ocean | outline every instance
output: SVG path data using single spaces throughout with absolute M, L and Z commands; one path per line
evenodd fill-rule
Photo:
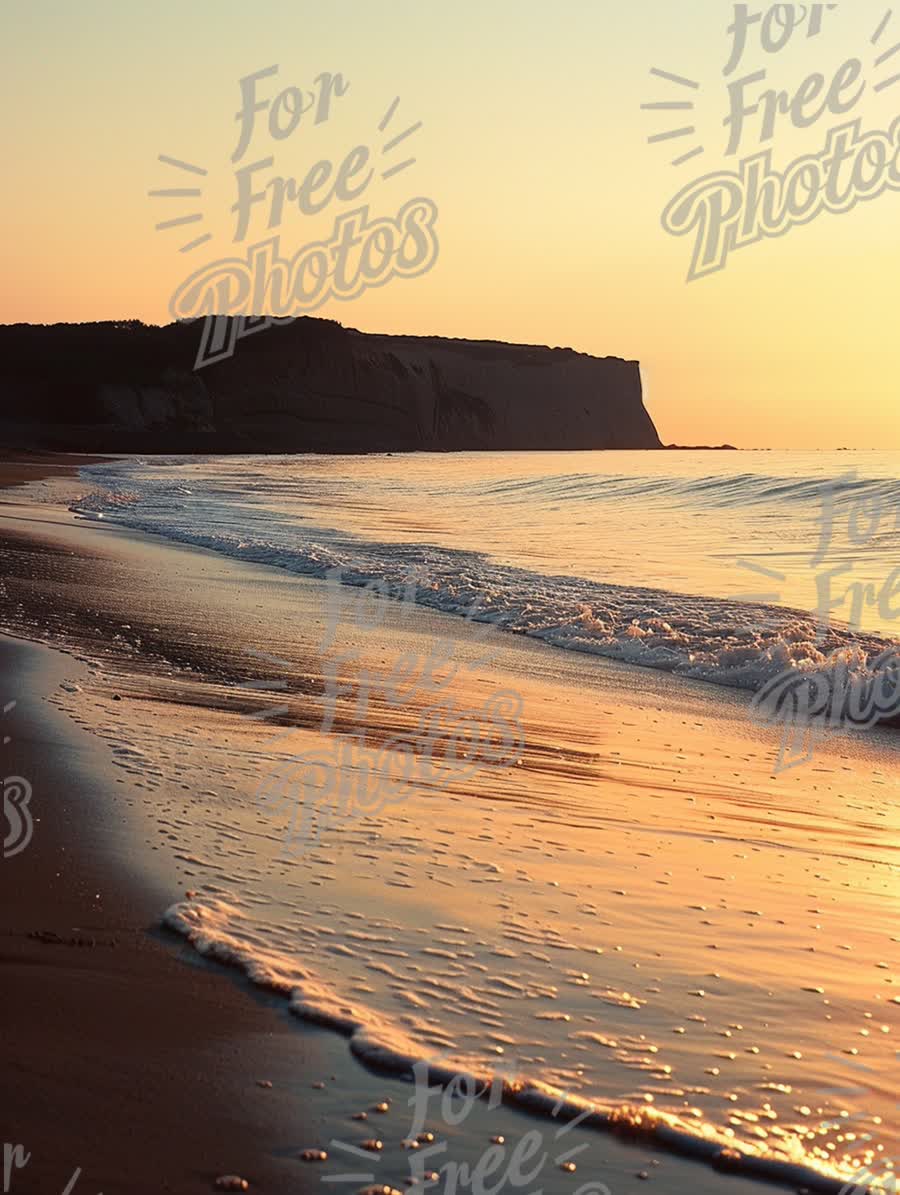
M 164 458 L 95 467 L 84 472 L 97 486 L 73 507 L 77 512 L 319 578 L 338 568 L 347 584 L 382 583 L 385 591 L 400 594 L 418 577 L 417 600 L 436 609 L 463 614 L 576 651 L 593 653 L 722 685 L 755 689 L 788 666 L 817 667 L 836 650 L 857 645 L 870 657 L 895 641 L 900 605 L 900 453 L 659 452 Z

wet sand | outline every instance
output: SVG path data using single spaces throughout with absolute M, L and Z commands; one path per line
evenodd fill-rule
M 220 1173 L 245 1173 L 260 1190 L 283 1191 L 303 1177 L 276 1154 L 287 1144 L 305 1140 L 299 1129 L 308 1114 L 298 1100 L 274 1102 L 254 1082 L 264 1075 L 283 1088 L 295 1086 L 295 1075 L 317 1069 L 316 1043 L 272 1012 L 266 999 L 249 999 L 242 982 L 228 981 L 208 967 L 188 966 L 158 931 L 159 909 L 172 892 L 151 882 L 121 819 L 122 789 L 108 773 L 89 736 L 41 699 L 73 673 L 72 661 L 31 645 L 4 639 L 0 644 L 6 698 L 14 695 L 18 706 L 4 721 L 12 742 L 4 748 L 6 772 L 28 777 L 33 789 L 34 837 L 27 848 L 0 868 L 0 905 L 3 909 L 2 984 L 5 1023 L 3 1054 L 7 1093 L 3 1123 L 4 1142 L 23 1145 L 32 1157 L 11 1185 L 14 1192 L 62 1192 L 76 1167 L 82 1169 L 78 1190 L 116 1192 L 207 1191 Z
M 10 990 L 28 1027 L 16 1044 L 24 1085 L 20 1125 L 7 1135 L 33 1151 L 24 1176 L 35 1171 L 43 1138 L 53 1183 L 70 1158 L 85 1171 L 81 1182 L 112 1190 L 208 1189 L 217 1172 L 243 1172 L 261 1189 L 293 1189 L 309 1170 L 292 1155 L 358 1128 L 347 1116 L 388 1093 L 399 1108 L 405 1089 L 358 1067 L 340 1039 L 287 1016 L 284 1002 L 228 972 L 198 964 L 198 955 L 156 935 L 162 911 L 192 888 L 239 865 L 243 848 L 222 845 L 260 832 L 260 814 L 200 785 L 241 789 L 241 766 L 257 747 L 245 715 L 272 704 L 265 678 L 290 677 L 281 722 L 314 741 L 322 715 L 323 685 L 316 643 L 322 629 L 314 583 L 35 508 L 6 506 L 0 514 L 6 615 L 22 633 L 84 657 L 81 662 L 16 646 L 14 664 L 30 697 L 14 712 L 17 719 L 39 711 L 37 728 L 17 723 L 12 732 L 16 771 L 32 779 L 36 813 L 43 793 L 72 793 L 59 836 L 44 835 L 48 809 L 27 852 L 4 864 L 3 881 L 19 872 L 15 891 L 39 883 L 40 900 L 18 898 L 9 928 Z M 651 677 L 605 666 L 574 709 L 562 709 L 570 661 L 524 642 L 503 648 L 503 667 L 514 675 L 528 709 L 525 772 L 535 783 L 481 792 L 502 812 L 504 801 L 533 815 L 547 837 L 610 834 L 608 854 L 628 852 L 634 890 L 624 902 L 610 873 L 606 898 L 617 941 L 671 958 L 689 975 L 691 958 L 678 959 L 665 909 L 653 886 L 689 892 L 691 851 L 706 851 L 702 823 L 718 819 L 719 846 L 756 846 L 766 835 L 764 751 L 743 724 L 739 701 L 719 696 L 720 718 L 702 721 L 703 697 Z M 592 1165 L 580 1162 L 577 1176 L 540 1175 L 544 1189 L 572 1191 L 586 1177 L 603 1179 L 615 1193 L 643 1189 L 642 1171 L 671 1190 L 716 1191 L 751 1187 L 642 1144 L 632 1148 L 593 1134 Z M 462 653 L 478 654 L 462 621 L 424 616 L 412 630 L 391 623 L 362 646 L 386 659 L 412 638 L 451 633 Z M 74 1081 L 82 1095 L 71 1136 L 49 1129 L 41 1099 L 48 1085 L 48 1024 L 55 1026 L 53 1080 L 62 1107 Z M 511 1133 L 522 1117 L 501 1108 L 456 1142 L 462 1155 L 475 1159 L 503 1116 Z M 809 829 L 799 803 L 778 824 L 779 849 L 802 852 Z M 377 1180 L 400 1183 L 405 1161 L 391 1113 L 382 1123 L 394 1133 Z M 373 741 L 395 732 L 404 715 L 381 701 L 368 714 Z M 683 857 L 635 871 L 634 856 L 657 853 L 653 835 L 669 844 L 687 841 Z M 422 824 L 423 813 L 411 806 L 379 827 L 390 842 Z M 826 766 L 878 767 L 852 744 L 823 761 Z M 325 859 L 303 882 L 325 885 L 336 912 L 340 905 Z M 870 840 L 854 843 L 859 872 L 880 866 Z M 204 818 L 229 827 L 225 836 L 189 837 Z M 821 769 L 798 784 L 798 793 L 829 792 Z M 483 836 L 509 825 L 486 803 Z M 785 889 L 785 919 L 791 922 L 802 894 Z M 728 918 L 716 933 L 725 949 L 738 930 Z M 585 897 L 578 878 L 583 861 L 571 859 L 574 896 Z M 37 694 L 53 695 L 72 717 L 37 702 Z M 837 841 L 846 830 L 836 815 L 823 832 Z M 87 926 L 96 945 L 65 945 Z M 190 725 L 190 745 L 174 751 L 175 733 Z M 634 792 L 643 793 L 642 825 L 634 826 Z M 623 993 L 608 986 L 603 1003 L 610 1008 Z M 423 882 L 402 860 L 406 886 Z M 691 765 L 708 754 L 699 786 Z M 72 718 L 93 726 L 100 739 L 72 726 Z M 397 869 L 397 861 L 384 846 L 382 867 Z M 45 927 L 63 940 L 28 938 Z M 195 1124 L 184 1109 L 203 1108 L 202 1124 Z M 590 793 L 604 780 L 602 810 Z M 649 912 L 660 940 L 644 932 Z M 482 682 L 473 670 L 471 702 Z M 69 1014 L 52 1020 L 46 1005 Z M 297 898 L 307 908 L 316 888 Z M 746 917 L 759 917 L 745 896 Z M 575 923 L 563 914 L 563 933 Z
M 57 453 L 42 451 L 11 450 L 0 447 L 0 490 L 28 484 L 47 478 L 65 478 L 73 475 L 80 467 L 98 462 L 109 458 L 81 454 Z

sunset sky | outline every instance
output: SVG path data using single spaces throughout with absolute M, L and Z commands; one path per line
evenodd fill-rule
M 1 54 L 7 169 L 0 201 L 4 232 L 0 322 L 52 322 L 128 318 L 167 323 L 170 295 L 189 273 L 268 236 L 263 205 L 255 205 L 246 241 L 234 243 L 235 165 L 241 78 L 277 64 L 279 73 L 257 85 L 264 101 L 293 84 L 308 93 L 321 72 L 340 73 L 350 86 L 319 125 L 308 111 L 288 138 L 273 140 L 263 110 L 242 163 L 274 156 L 274 166 L 255 177 L 303 176 L 321 158 L 339 164 L 356 144 L 371 145 L 376 173 L 361 199 L 334 198 L 315 216 L 287 204 L 279 232 L 285 257 L 330 234 L 337 215 L 368 203 L 371 218 L 394 215 L 413 196 L 436 203 L 439 259 L 424 277 L 391 280 L 349 302 L 330 301 L 315 312 L 365 330 L 540 343 L 641 360 L 647 405 L 665 441 L 785 448 L 900 448 L 896 268 L 900 243 L 900 192 L 890 189 L 842 214 L 822 213 L 809 223 L 731 253 L 723 270 L 687 283 L 694 236 L 675 237 L 661 227 L 661 212 L 675 193 L 704 174 L 736 167 L 738 159 L 771 147 L 776 169 L 824 148 L 829 129 L 859 118 L 863 132 L 888 129 L 900 112 L 900 82 L 875 90 L 900 72 L 900 54 L 875 61 L 900 43 L 900 9 L 881 31 L 887 0 L 821 5 L 821 33 L 807 37 L 811 12 L 778 53 L 761 48 L 759 22 L 751 25 L 742 62 L 725 78 L 733 7 L 718 0 L 615 2 L 608 0 L 490 0 L 285 3 L 84 1 L 4 0 Z M 755 100 L 767 86 L 795 91 L 812 71 L 825 75 L 823 94 L 841 63 L 857 54 L 862 63 L 860 99 L 841 116 L 829 111 L 802 130 L 780 115 L 770 142 L 760 144 L 761 115 L 749 116 L 739 153 L 726 158 L 727 83 L 765 67 L 767 78 L 746 91 Z M 149 197 L 151 190 L 198 186 L 200 198 Z M 203 217 L 191 225 L 155 231 L 155 224 L 194 212 Z M 695 101 L 694 110 L 642 110 L 642 103 Z M 652 135 L 690 125 L 697 134 L 647 144 Z M 382 157 L 381 146 L 420 120 L 423 126 Z M 203 177 L 159 162 L 159 154 L 202 167 Z M 653 66 L 700 84 L 695 89 L 649 74 Z M 701 143 L 706 151 L 677 167 L 670 162 Z M 383 180 L 380 173 L 414 155 L 415 164 Z M 212 238 L 188 253 L 178 247 L 208 232 Z M 385 132 L 378 125 L 398 95 L 401 99 Z

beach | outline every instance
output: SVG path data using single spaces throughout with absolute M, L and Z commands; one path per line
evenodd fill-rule
M 11 156 L 26 184 L 4 188 L 7 284 L 0 293 L 0 780 L 0 985 L 6 1017 L 0 1195 L 137 1195 L 241 1191 L 278 1195 L 740 1195 L 896 1195 L 900 1154 L 900 430 L 890 267 L 900 175 L 900 13 L 833 3 L 742 5 L 501 4 L 255 5 L 49 5 L 13 0 L 3 6 Z
M 339 620 L 328 583 L 71 514 L 65 501 L 21 502 L 11 490 L 1 511 L 7 631 L 45 646 L 5 645 L 15 679 L 14 769 L 34 787 L 35 840 L 2 871 L 18 895 L 6 936 L 16 1023 L 23 1096 L 13 1136 L 33 1152 L 14 1189 L 36 1180 L 44 1135 L 44 1179 L 80 1165 L 99 1190 L 208 1189 L 219 1174 L 242 1174 L 262 1190 L 280 1190 L 354 1170 L 399 1187 L 409 1172 L 405 1074 L 418 1058 L 439 1070 L 503 1075 L 507 1107 L 478 1106 L 455 1132 L 436 1115 L 428 1127 L 474 1165 L 494 1136 L 549 1129 L 559 1116 L 606 1108 L 570 1137 L 588 1144 L 573 1173 L 548 1161 L 542 1186 L 572 1192 L 589 1177 L 624 1192 L 656 1179 L 668 1190 L 718 1191 L 750 1180 L 725 1178 L 710 1163 L 829 1191 L 862 1162 L 890 1156 L 897 1136 L 890 1031 L 896 1032 L 893 747 L 888 731 L 829 739 L 810 768 L 772 779 L 775 730 L 750 722 L 746 695 L 607 660 L 592 660 L 443 613 L 341 585 Z M 289 808 L 313 755 L 343 774 L 364 775 L 370 756 L 414 735 L 424 695 L 399 701 L 388 680 L 399 660 L 431 660 L 448 679 L 445 707 L 473 717 L 497 691 L 513 695 L 503 743 L 479 744 L 422 784 L 401 776 L 384 803 L 347 811 L 319 772 L 313 823 Z M 42 1131 L 48 1072 L 33 1062 L 71 1034 L 74 1019 L 91 1051 L 56 1048 L 70 1082 L 53 1082 L 60 1106 L 71 1085 L 81 1093 L 71 1135 Z M 390 1112 L 371 1114 L 385 1145 L 370 1171 L 351 1152 L 373 1129 L 350 1118 L 387 1099 Z M 329 1149 L 325 1164 L 298 1160 L 307 1148 Z M 866 1059 L 864 1086 L 842 1060 Z M 363 727 L 349 758 L 334 752 Z M 46 1001 L 70 1015 L 50 1021 Z

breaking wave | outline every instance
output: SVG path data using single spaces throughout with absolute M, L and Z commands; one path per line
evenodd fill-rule
M 70 508 L 85 518 L 102 518 L 246 561 L 320 579 L 336 572 L 345 585 L 374 587 L 387 598 L 413 597 L 418 604 L 445 613 L 463 616 L 573 652 L 595 655 L 712 684 L 756 692 L 787 676 L 823 676 L 839 668 L 846 691 L 869 692 L 882 678 L 896 642 L 873 633 L 856 632 L 837 623 L 825 629 L 811 613 L 778 605 L 680 593 L 660 588 L 609 583 L 568 575 L 553 575 L 500 563 L 485 553 L 423 543 L 378 542 L 348 532 L 310 526 L 264 500 L 273 485 L 271 478 L 249 470 L 241 483 L 241 502 L 232 489 L 205 481 L 199 490 L 171 481 L 159 470 L 150 483 L 104 466 L 87 472 L 105 483 Z M 720 501 L 735 487 L 771 497 L 774 490 L 808 496 L 821 482 L 740 475 L 711 479 L 652 479 L 657 484 L 715 488 Z M 652 485 L 650 479 L 590 478 L 592 485 L 615 485 L 619 494 Z M 847 480 L 848 490 L 896 492 L 896 482 Z M 583 474 L 541 481 L 542 486 L 584 485 Z M 533 482 L 508 482 L 485 489 L 514 491 Z

